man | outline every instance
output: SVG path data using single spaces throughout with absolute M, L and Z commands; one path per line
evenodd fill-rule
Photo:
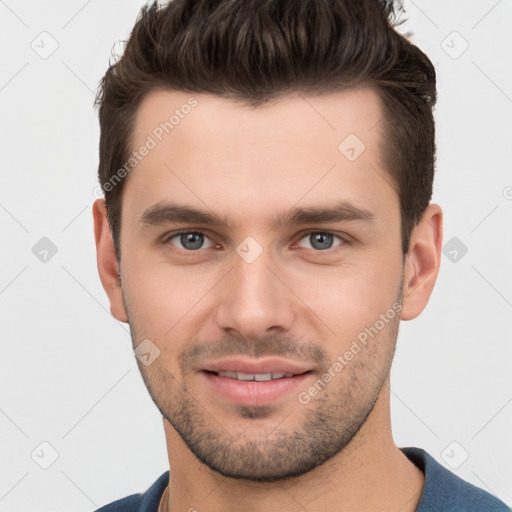
M 435 155 L 433 109 L 436 97 L 434 68 L 428 58 L 393 28 L 391 2 L 335 0 L 202 1 L 179 0 L 143 8 L 121 59 L 107 70 L 98 95 L 101 129 L 99 179 L 106 196 L 93 206 L 99 272 L 115 318 L 129 324 L 139 367 L 150 394 L 163 417 L 170 468 L 147 491 L 102 507 L 100 511 L 368 511 L 505 511 L 506 504 L 448 472 L 421 448 L 397 448 L 391 434 L 389 377 L 400 320 L 414 319 L 425 309 L 439 272 L 443 212 L 431 200 Z

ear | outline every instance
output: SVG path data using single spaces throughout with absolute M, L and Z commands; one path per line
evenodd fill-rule
M 94 228 L 97 254 L 97 265 L 101 281 L 110 301 L 110 310 L 112 315 L 118 320 L 124 322 L 128 322 L 128 318 L 125 310 L 119 274 L 119 266 L 114 249 L 114 245 L 107 217 L 106 205 L 104 199 L 97 199 L 93 205 Z
M 405 260 L 403 293 L 401 317 L 402 320 L 410 320 L 417 317 L 426 307 L 438 275 L 441 255 L 443 227 L 442 218 L 442 209 L 436 204 L 430 204 L 425 211 L 421 221 L 412 231 L 409 249 Z

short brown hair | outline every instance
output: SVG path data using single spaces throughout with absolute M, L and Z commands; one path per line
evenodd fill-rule
M 399 196 L 401 213 L 402 251 L 407 254 L 412 230 L 421 218 L 432 197 L 435 156 L 435 133 L 433 111 L 436 99 L 436 81 L 434 67 L 426 55 L 395 29 L 396 9 L 391 1 L 375 0 L 171 0 L 162 6 L 156 0 L 142 8 L 121 58 L 107 70 L 99 86 L 96 102 L 99 106 L 100 138 L 98 177 L 105 194 L 108 217 L 118 260 L 120 256 L 121 201 L 124 179 L 112 187 L 104 187 L 128 159 L 136 111 L 141 102 L 151 91 L 164 89 L 216 95 L 256 107 L 291 93 L 316 95 L 337 92 L 354 86 L 371 86 L 379 93 L 383 107 L 383 134 L 382 152 L 387 169 Z

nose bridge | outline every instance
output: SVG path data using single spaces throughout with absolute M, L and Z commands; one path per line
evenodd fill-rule
M 257 255 L 249 240 L 249 245 L 240 244 L 234 257 L 232 270 L 228 275 L 228 281 L 223 290 L 223 296 L 218 309 L 217 321 L 220 328 L 231 330 L 237 330 L 242 336 L 253 337 L 260 336 L 271 328 L 289 329 L 293 321 L 293 305 L 289 291 L 276 275 L 273 266 L 270 251 L 260 250 Z
M 279 293 L 273 288 L 276 288 L 275 277 L 273 273 L 268 269 L 271 265 L 269 256 L 262 254 L 253 261 L 246 260 L 242 257 L 234 258 L 233 279 L 234 294 L 237 295 L 245 301 L 256 300 L 265 303 L 274 297 Z

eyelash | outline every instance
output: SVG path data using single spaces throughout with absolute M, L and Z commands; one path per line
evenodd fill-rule
M 306 237 L 314 233 L 327 234 L 339 239 L 341 243 L 328 249 L 322 250 L 309 249 L 312 251 L 319 254 L 331 252 L 341 246 L 351 244 L 347 236 L 342 236 L 338 233 L 326 230 L 320 230 L 311 230 L 301 234 L 301 236 L 294 245 L 295 245 Z M 191 233 L 196 234 L 200 234 L 209 239 L 214 243 L 214 246 L 217 245 L 206 232 L 199 229 L 195 230 L 188 229 L 170 233 L 166 235 L 162 238 L 161 244 L 166 245 L 170 243 L 170 240 L 182 234 L 186 234 Z M 190 250 L 176 248 L 188 254 L 200 253 L 199 252 L 204 249 Z

